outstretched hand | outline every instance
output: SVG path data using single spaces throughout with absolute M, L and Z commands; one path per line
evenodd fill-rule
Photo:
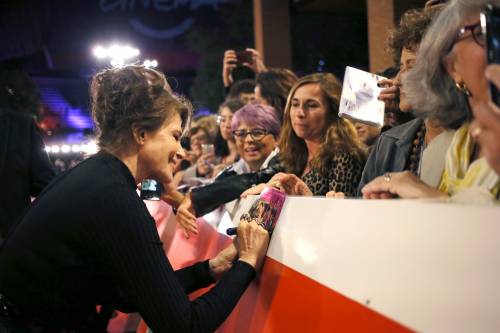
M 416 176 L 412 173 L 408 171 L 389 173 L 383 176 L 379 176 L 363 187 L 362 191 L 364 199 L 387 199 L 396 197 L 405 198 L 430 198 L 445 197 L 448 195 L 431 187 L 423 182 Z
M 182 201 L 179 206 L 177 210 L 176 216 L 176 220 L 179 225 L 183 231 L 186 238 L 189 238 L 190 234 L 197 234 L 198 232 L 195 213 L 192 203 L 190 194 L 187 194 Z
M 258 195 L 269 185 L 266 183 L 262 183 L 245 190 L 240 196 L 241 198 L 245 198 L 250 195 Z
M 313 194 L 306 184 L 298 177 L 293 174 L 277 173 L 270 179 L 268 183 L 263 183 L 250 188 L 241 194 L 241 198 L 245 198 L 249 195 L 255 195 L 259 194 L 267 187 L 273 187 L 289 195 L 306 196 L 313 196 Z

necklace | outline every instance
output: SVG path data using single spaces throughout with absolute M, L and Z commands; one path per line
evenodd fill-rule
M 418 176 L 419 176 L 419 169 L 421 156 L 424 148 L 426 129 L 424 121 L 420 128 L 417 132 L 412 144 L 409 157 L 407 161 L 405 169 L 409 171 Z

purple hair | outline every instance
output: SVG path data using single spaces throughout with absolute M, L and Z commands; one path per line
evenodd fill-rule
M 278 138 L 280 133 L 281 125 L 278 117 L 276 112 L 273 107 L 265 105 L 259 104 L 249 104 L 239 109 L 240 110 L 234 113 L 232 120 L 231 127 L 232 131 L 237 130 L 241 123 L 246 123 L 246 124 L 255 126 L 266 130 L 270 133 L 276 138 Z

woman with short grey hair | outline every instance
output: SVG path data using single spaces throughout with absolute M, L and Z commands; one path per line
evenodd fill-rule
M 439 187 L 439 191 L 431 188 L 409 173 L 389 173 L 376 179 L 362 189 L 364 197 L 374 198 L 399 196 L 408 198 L 417 197 L 437 197 L 453 195 L 463 190 L 474 188 L 487 196 L 497 196 L 500 189 L 500 179 L 486 162 L 480 145 L 472 139 L 469 129 L 469 123 L 472 118 L 470 109 L 474 110 L 489 101 L 488 86 L 484 73 L 486 66 L 485 37 L 479 20 L 480 12 L 490 3 L 500 7 L 500 0 L 451 0 L 428 30 L 421 44 L 415 68 L 402 80 L 408 91 L 407 96 L 418 115 L 433 118 L 444 128 L 455 128 L 460 126 L 453 138 L 447 153 L 443 175 Z

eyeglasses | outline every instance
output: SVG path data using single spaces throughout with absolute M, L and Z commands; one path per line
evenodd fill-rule
M 245 130 L 236 130 L 232 132 L 236 139 L 243 140 L 247 137 L 248 134 L 250 134 L 251 138 L 256 141 L 258 141 L 262 140 L 265 136 L 269 134 L 267 130 L 259 128 L 256 128 L 249 131 Z
M 453 43 L 452 46 L 458 42 L 472 36 L 473 40 L 481 47 L 485 47 L 486 43 L 486 36 L 485 27 L 480 23 L 482 22 L 478 22 L 478 23 L 462 27 L 459 31 L 457 37 Z M 467 34 L 468 31 L 470 31 L 470 34 Z

